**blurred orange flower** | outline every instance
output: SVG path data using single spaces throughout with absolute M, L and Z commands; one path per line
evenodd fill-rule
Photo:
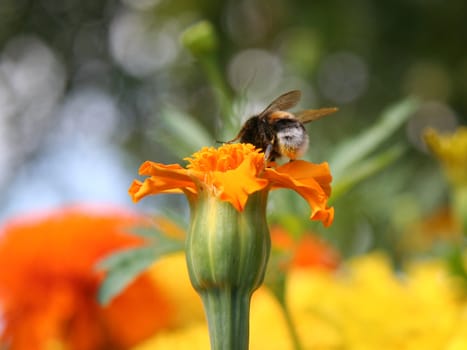
M 308 233 L 303 234 L 297 241 L 283 228 L 279 226 L 274 226 L 270 229 L 273 249 L 280 252 L 285 252 L 289 253 L 289 258 L 286 265 L 292 268 L 317 268 L 327 270 L 335 270 L 339 265 L 340 261 L 340 257 L 337 251 L 324 241 L 315 235 Z
M 96 293 L 104 275 L 94 269 L 96 262 L 115 250 L 140 245 L 142 239 L 124 232 L 131 226 L 143 223 L 142 218 L 122 210 L 98 210 L 94 208 L 72 207 L 32 217 L 23 217 L 7 222 L 0 231 L 0 316 L 3 325 L 0 336 L 1 344 L 11 350 L 64 348 L 80 350 L 103 349 L 125 349 L 167 325 L 170 317 L 170 306 L 164 294 L 147 273 L 142 275 L 105 308 L 96 302 Z
M 148 176 L 143 182 L 134 180 L 129 190 L 130 195 L 135 202 L 146 196 L 164 193 L 184 193 L 191 202 L 204 194 L 229 202 L 239 211 L 243 211 L 249 195 L 261 190 L 284 188 L 292 189 L 302 196 L 308 203 L 312 211 L 310 219 L 322 221 L 325 226 L 331 225 L 334 217 L 334 209 L 327 206 L 327 201 L 330 195 L 331 189 L 330 184 L 332 177 L 327 163 L 317 164 L 299 160 L 275 167 L 265 167 L 264 154 L 259 150 L 255 149 L 252 144 L 225 144 L 218 148 L 206 147 L 187 158 L 188 164 L 186 168 L 176 164 L 167 165 L 148 161 L 144 162 L 139 170 L 139 175 Z

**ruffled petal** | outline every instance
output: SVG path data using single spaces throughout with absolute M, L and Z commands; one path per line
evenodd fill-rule
M 189 174 L 188 171 L 177 164 L 166 165 L 154 162 L 146 161 L 141 166 L 139 170 L 140 175 L 150 176 L 142 182 L 138 180 L 134 180 L 128 191 L 133 201 L 136 202 L 148 195 L 153 195 L 165 193 L 182 193 L 187 192 L 196 193 L 196 186 Z
M 146 196 L 151 195 L 167 193 L 183 193 L 182 189 L 173 182 L 167 183 L 160 181 L 156 178 L 156 179 L 151 178 L 147 178 L 142 182 L 138 180 L 134 180 L 130 187 L 128 191 L 133 201 L 137 202 Z
M 316 164 L 301 160 L 294 160 L 296 161 L 289 162 L 276 168 L 280 172 L 289 174 L 289 176 L 299 181 L 304 182 L 311 179 L 319 183 L 319 184 L 329 198 L 331 194 L 331 185 L 332 177 L 329 166 L 327 162 Z
M 185 193 L 190 201 L 196 200 L 200 191 L 208 191 L 209 195 L 230 203 L 239 211 L 243 210 L 250 195 L 263 189 L 288 188 L 295 190 L 307 201 L 312 210 L 311 219 L 322 221 L 325 226 L 329 226 L 333 222 L 334 209 L 327 207 L 327 201 L 331 193 L 331 184 L 332 177 L 327 163 L 315 164 L 300 160 L 272 168 L 264 168 L 264 155 L 252 145 L 246 144 L 225 144 L 219 148 L 205 147 L 186 159 L 189 163 L 186 169 L 177 164 L 166 165 L 149 161 L 144 162 L 139 170 L 140 175 L 149 176 L 143 182 L 135 180 L 128 191 L 135 202 L 150 194 L 171 193 Z
M 191 178 L 188 173 L 186 169 L 182 167 L 178 164 L 171 164 L 167 165 L 150 161 L 146 161 L 139 167 L 139 174 L 145 176 L 153 176 L 159 178 L 164 178 L 174 180 L 180 180 L 188 182 L 191 182 Z
M 294 190 L 306 200 L 311 209 L 310 219 L 321 221 L 327 227 L 332 224 L 334 216 L 334 208 L 326 206 L 331 191 L 330 184 L 332 177 L 327 163 L 315 164 L 304 161 L 297 160 L 275 168 L 265 168 L 264 177 L 270 181 L 273 189 L 282 188 L 288 188 Z
M 216 171 L 212 173 L 213 183 L 214 187 L 219 191 L 218 195 L 221 200 L 230 202 L 238 211 L 243 211 L 249 195 L 263 189 L 268 186 L 269 182 L 267 179 L 258 177 L 258 171 L 257 162 L 253 159 L 245 159 L 236 169 L 223 172 Z

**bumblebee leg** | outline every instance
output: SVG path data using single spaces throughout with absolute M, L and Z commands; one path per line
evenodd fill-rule
M 272 144 L 268 144 L 265 150 L 264 151 L 265 158 L 266 162 L 270 160 L 274 160 L 269 158 L 271 158 L 271 154 L 273 147 L 273 145 Z

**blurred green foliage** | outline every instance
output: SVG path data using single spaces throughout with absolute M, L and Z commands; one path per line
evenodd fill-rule
M 15 59 L 13 45 L 21 37 L 33 37 L 50 50 L 59 62 L 64 83 L 57 105 L 84 86 L 94 86 L 113 97 L 123 117 L 117 121 L 117 133 L 108 139 L 128 158 L 128 166 L 135 167 L 146 159 L 162 162 L 178 162 L 203 145 L 210 145 L 233 138 L 245 118 L 263 108 L 280 93 L 297 88 L 304 92 L 300 108 L 339 107 L 339 113 L 309 126 L 311 145 L 307 158 L 316 162 L 329 161 L 335 175 L 335 195 L 336 223 L 327 231 L 308 222 L 306 206 L 290 193 L 273 193 L 271 205 L 271 222 L 279 222 L 298 233 L 311 227 L 339 247 L 345 257 L 375 248 L 388 250 L 396 260 L 411 253 L 401 249 L 400 241 L 410 233 L 411 224 L 423 219 L 448 203 L 448 190 L 436 164 L 425 151 L 420 135 L 424 127 L 431 125 L 445 130 L 467 122 L 467 57 L 465 16 L 467 5 L 465 1 L 403 1 L 377 2 L 366 0 L 352 1 L 316 1 L 256 0 L 252 1 L 118 0 L 5 0 L 0 3 L 0 41 L 1 59 Z M 26 128 L 17 143 L 35 142 L 30 148 L 9 147 L 13 162 L 0 182 L 0 188 L 5 188 L 19 167 L 40 155 L 50 135 L 51 127 L 37 128 L 21 117 L 22 109 L 15 109 L 15 123 L 4 123 L 15 136 L 15 129 Z M 203 20 L 200 50 L 194 55 L 182 43 L 181 36 L 186 30 Z M 54 125 L 59 117 L 50 111 L 42 121 L 43 125 Z M 0 62 L 0 82 L 8 86 L 4 76 L 9 68 Z M 168 202 L 176 207 L 182 202 Z

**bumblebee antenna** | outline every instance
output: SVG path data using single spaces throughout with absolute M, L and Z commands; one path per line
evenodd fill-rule
M 238 140 L 240 138 L 238 137 L 237 137 L 233 139 L 228 141 L 215 140 L 216 143 L 221 144 L 231 144 Z

